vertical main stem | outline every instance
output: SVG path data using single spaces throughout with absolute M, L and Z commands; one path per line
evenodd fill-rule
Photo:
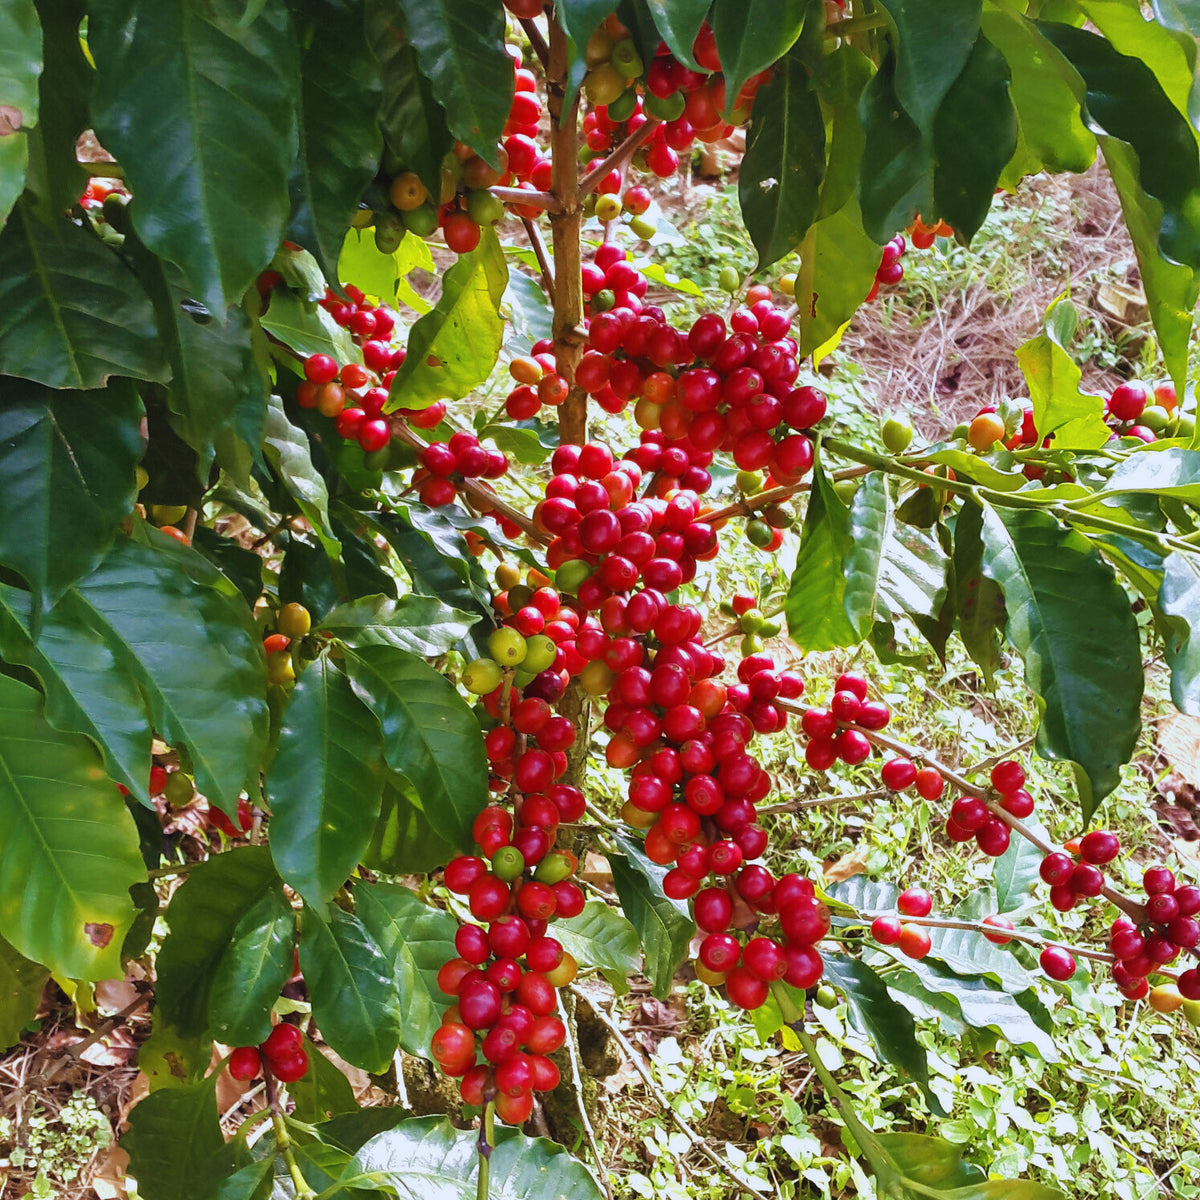
M 561 210 L 550 214 L 553 254 L 553 342 L 558 371 L 571 385 L 570 394 L 559 410 L 560 441 L 582 445 L 587 435 L 587 396 L 575 383 L 575 369 L 581 357 L 584 342 L 580 236 L 583 223 L 579 182 L 579 94 L 567 105 L 568 47 L 566 33 L 552 16 L 549 25 L 550 34 L 547 75 L 552 132 L 552 191 L 561 204 Z

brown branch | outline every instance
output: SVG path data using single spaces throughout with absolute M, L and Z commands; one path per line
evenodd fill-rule
M 549 58 L 549 50 L 545 39 L 537 27 L 533 18 L 520 18 L 520 23 L 530 41 L 532 49 L 539 60 L 544 70 L 548 68 Z
M 779 486 L 762 492 L 709 513 L 704 514 L 700 519 L 711 524 L 719 520 L 726 520 L 739 516 L 749 516 L 758 510 L 807 491 L 811 489 L 811 481 L 804 481 L 799 483 Z M 834 472 L 829 476 L 834 482 L 863 476 L 870 473 L 874 468 L 859 466 Z
M 506 204 L 531 206 L 549 212 L 561 211 L 561 204 L 557 196 L 548 192 L 501 186 L 494 186 L 489 189 L 492 195 Z
M 820 797 L 812 799 L 797 798 L 790 801 L 764 807 L 759 807 L 757 811 L 759 815 L 785 813 L 823 806 L 842 804 L 861 803 L 884 798 L 890 794 L 888 788 L 879 788 L 854 795 L 843 795 Z
M 526 217 L 521 217 L 522 221 L 534 253 L 538 261 L 541 272 L 543 286 L 549 298 L 554 296 L 554 277 L 547 247 L 540 231 L 534 221 Z

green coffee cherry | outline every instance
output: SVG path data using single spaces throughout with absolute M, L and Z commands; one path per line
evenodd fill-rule
M 536 634 L 529 637 L 526 641 L 526 656 L 522 665 L 522 670 L 532 674 L 536 674 L 553 666 L 557 655 L 557 646 L 551 638 L 544 634 Z
M 755 634 L 759 633 L 766 619 L 761 610 L 757 608 L 752 608 L 745 611 L 739 619 L 739 626 L 744 634 Z
M 568 878 L 573 872 L 574 868 L 570 857 L 560 852 L 550 852 L 539 864 L 534 873 L 535 880 L 552 885 Z
M 492 658 L 502 667 L 516 667 L 523 663 L 527 654 L 526 640 L 517 630 L 503 625 L 492 632 L 488 641 L 488 651 Z
M 843 503 L 849 505 L 853 500 L 861 484 L 857 478 L 849 478 L 835 481 L 833 485 L 835 493 Z
M 643 99 L 643 107 L 647 113 L 664 121 L 676 120 L 683 114 L 686 103 L 686 97 L 683 91 L 676 92 L 665 98 L 660 98 L 647 91 Z
M 774 532 L 765 521 L 757 518 L 747 521 L 746 530 L 746 538 L 757 548 L 764 549 L 770 545 Z
M 761 637 L 756 634 L 748 634 L 742 638 L 740 645 L 740 652 L 742 658 L 761 653 L 764 648 L 764 643 Z
M 471 693 L 477 695 L 487 695 L 500 686 L 503 678 L 502 667 L 492 658 L 481 658 L 473 661 L 465 667 L 462 678 L 463 685 Z
M 643 215 L 631 217 L 630 228 L 640 239 L 650 241 L 657 233 L 657 226 Z
M 837 993 L 833 988 L 823 983 L 818 989 L 815 998 L 815 1004 L 823 1008 L 831 1008 L 835 1006 L 837 1002 Z
M 894 454 L 900 454 L 908 447 L 914 437 L 914 431 L 911 421 L 905 416 L 897 414 L 890 414 L 881 426 L 881 438 L 888 451 Z
M 494 225 L 505 217 L 505 209 L 503 203 L 499 200 L 488 190 L 476 190 L 468 193 L 467 200 L 467 213 L 479 226 Z
M 727 265 L 721 268 L 717 285 L 723 290 L 731 294 L 737 291 L 741 284 L 740 276 L 736 268 L 731 265 Z
M 383 254 L 392 254 L 397 250 L 405 234 L 405 226 L 399 215 L 390 211 L 376 214 L 374 233 L 374 239 L 377 249 Z
M 506 882 L 510 882 L 518 877 L 525 869 L 525 860 L 520 851 L 514 846 L 509 845 L 499 848 L 493 856 L 491 864 L 491 871 L 498 878 Z
M 174 808 L 183 806 L 191 802 L 195 793 L 194 781 L 191 776 L 181 770 L 177 770 L 169 774 L 162 793 L 170 806 Z
M 736 477 L 736 485 L 743 494 L 750 495 L 756 494 L 763 489 L 763 477 L 758 471 L 739 470 Z
M 635 89 L 630 88 L 617 97 L 607 108 L 608 116 L 618 123 L 626 121 L 632 115 L 636 107 L 637 93 Z
M 416 208 L 402 213 L 402 223 L 407 230 L 415 235 L 423 238 L 428 237 L 435 233 L 438 227 L 438 209 L 428 202 Z
M 592 573 L 592 567 L 581 559 L 574 559 L 563 564 L 555 573 L 555 585 L 559 591 L 572 595 L 576 593 L 578 588 Z

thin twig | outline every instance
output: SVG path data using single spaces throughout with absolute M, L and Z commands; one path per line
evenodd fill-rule
M 549 62 L 549 52 L 547 44 L 541 32 L 536 26 L 534 18 L 520 18 L 520 23 L 530 41 L 532 49 L 541 63 L 544 71 L 547 67 Z
M 500 186 L 493 186 L 489 190 L 493 196 L 507 204 L 522 205 L 539 208 L 544 211 L 557 212 L 561 210 L 561 202 L 550 192 Z
M 67 1048 L 62 1055 L 42 1076 L 42 1085 L 48 1084 L 57 1077 L 69 1062 L 78 1060 L 84 1052 L 126 1021 L 131 1015 L 150 1001 L 151 997 L 149 993 L 143 993 L 117 1013 L 107 1018 L 90 1034 Z
M 886 797 L 891 793 L 888 788 L 881 788 L 853 795 L 844 795 L 820 797 L 813 799 L 796 799 L 774 805 L 757 808 L 760 815 L 792 812 L 810 808 L 842 804 L 863 803 Z
M 557 999 L 560 1014 L 563 1024 L 576 1101 L 586 1140 L 599 1172 L 601 1185 L 608 1200 L 613 1200 L 613 1194 L 609 1185 L 607 1165 L 601 1154 L 583 1094 L 582 1067 L 570 1017 L 560 994 Z M 577 1009 L 582 999 L 595 1011 L 595 1006 L 573 986 L 571 990 L 575 997 Z
M 521 219 L 540 268 L 543 286 L 548 297 L 552 298 L 554 294 L 554 278 L 547 247 L 540 231 L 534 221 L 526 216 Z
M 632 156 L 640 146 L 650 138 L 659 123 L 658 118 L 650 118 L 633 133 L 628 136 L 607 156 L 581 179 L 579 186 L 582 195 L 594 191 L 599 183 L 615 168 L 621 168 Z
M 799 483 L 779 486 L 735 502 L 720 509 L 704 514 L 700 519 L 709 524 L 740 516 L 751 516 L 757 510 L 810 490 L 811 482 L 805 481 Z M 847 468 L 831 473 L 830 477 L 833 482 L 864 476 L 876 468 L 868 466 L 858 466 L 853 468 Z

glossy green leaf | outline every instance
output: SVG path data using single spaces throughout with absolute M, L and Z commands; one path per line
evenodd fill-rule
M 215 1039 L 229 1045 L 258 1045 L 270 1034 L 272 1008 L 283 987 L 292 976 L 294 963 L 295 915 L 281 887 L 271 887 L 239 920 L 213 973 L 208 998 L 208 1027 Z
M 1001 637 L 1006 621 L 1004 595 L 998 584 L 983 572 L 982 509 L 977 505 L 969 502 L 963 504 L 954 526 L 954 552 L 955 604 L 959 633 L 967 652 L 982 672 L 986 685 L 991 688 L 995 672 L 1001 665 Z
M 401 162 L 418 174 L 432 195 L 440 195 L 440 165 L 445 154 L 450 152 L 454 139 L 447 126 L 447 115 L 436 99 L 429 81 L 419 70 L 417 50 L 406 41 L 400 0 L 368 0 L 367 9 L 368 40 L 383 69 L 383 96 L 379 113 L 379 121 L 388 146 Z
M 1068 1200 L 1067 1194 L 1058 1189 L 1027 1180 L 996 1179 L 940 1193 L 940 1200 Z
M 441 297 L 433 310 L 414 323 L 409 335 L 407 357 L 397 372 L 389 391 L 388 411 L 399 407 L 421 409 L 440 399 L 461 399 L 489 377 L 503 343 L 504 323 L 498 310 L 508 281 L 508 266 L 494 230 L 484 227 L 479 247 L 463 256 L 443 275 Z
M 295 293 L 281 288 L 272 292 L 270 306 L 258 321 L 266 332 L 302 357 L 318 353 L 328 354 L 340 363 L 360 360 L 360 356 L 347 332 L 336 324 L 324 309 L 303 299 Z
M 119 523 L 131 512 L 137 491 L 134 470 L 144 450 L 140 426 L 142 407 L 134 389 L 126 382 L 87 392 L 57 391 L 26 380 L 7 380 L 4 387 L 5 403 L 0 409 L 0 562 L 22 574 L 37 595 L 53 603 L 71 583 L 94 568 L 114 541 Z
M 925 1051 L 916 1040 L 914 1023 L 909 1013 L 888 994 L 884 981 L 862 961 L 838 952 L 825 952 L 823 956 L 825 964 L 825 977 L 845 995 L 847 1001 L 850 1023 L 861 1033 L 870 1038 L 880 1055 L 921 1087 L 928 1101 L 940 1108 L 928 1087 L 928 1066 Z
M 336 271 L 343 240 L 363 191 L 377 170 L 383 142 L 376 117 L 382 94 L 380 67 L 364 36 L 362 6 L 349 0 L 307 0 L 294 13 L 301 48 L 300 87 L 299 153 L 289 181 L 293 209 L 287 236 L 315 254 L 330 281 L 336 281 Z
M 408 1119 L 370 1139 L 355 1155 L 354 1166 L 362 1172 L 378 1172 L 400 1200 L 461 1200 L 474 1187 L 478 1168 L 478 1151 L 475 1131 L 455 1129 L 445 1117 Z M 599 1200 L 603 1194 L 589 1170 L 562 1147 L 546 1139 L 528 1137 L 516 1130 L 498 1126 L 490 1162 L 489 1195 L 492 1200 Z
M 874 66 L 864 53 L 847 43 L 842 43 L 836 50 L 824 55 L 814 77 L 817 89 L 829 119 L 828 153 L 825 177 L 822 184 L 818 218 L 823 219 L 837 212 L 856 195 L 864 138 L 858 107 L 864 88 L 874 73 Z
M 1164 652 L 1171 674 L 1171 695 L 1173 703 L 1182 711 L 1200 717 L 1200 639 L 1193 635 L 1200 626 L 1200 565 L 1193 554 L 1174 552 L 1165 559 L 1162 583 L 1158 595 L 1158 607 L 1169 631 L 1164 638 Z
M 943 963 L 954 975 L 967 977 L 985 976 L 995 980 L 1006 993 L 1018 994 L 1033 986 L 1034 978 L 1020 963 L 1010 950 L 987 941 L 981 934 L 970 930 L 939 928 L 931 928 L 929 932 L 932 946 L 929 957 Z M 977 920 L 987 914 L 963 913 L 957 910 L 954 915 L 969 920 Z
M 351 1082 L 339 1067 L 330 1061 L 321 1050 L 305 1037 L 305 1048 L 310 1064 L 309 1069 L 301 1079 L 288 1084 L 288 1093 L 295 1105 L 294 1114 L 297 1120 L 312 1124 L 322 1123 L 340 1115 L 360 1113 Z
M 29 131 L 39 124 L 39 79 L 43 65 L 42 30 L 33 0 L 14 0 L 0 8 L 0 228 L 23 190 L 29 153 L 28 141 Z
M 874 614 L 883 545 L 892 525 L 891 495 L 884 472 L 874 472 L 863 479 L 850 504 L 850 548 L 844 559 L 845 576 L 844 609 L 860 640 L 866 635 Z
M 138 1194 L 148 1200 L 210 1200 L 217 1182 L 241 1167 L 238 1141 L 226 1143 L 221 1130 L 215 1092 L 221 1072 L 214 1072 L 209 1078 L 187 1086 L 154 1092 L 140 1101 L 130 1113 L 129 1131 L 120 1142 L 129 1155 L 128 1173 L 138 1181 Z
M 0 655 L 5 661 L 29 668 L 38 678 L 46 697 L 46 719 L 59 731 L 86 734 L 104 754 L 106 774 L 144 802 L 151 757 L 152 732 L 135 678 L 102 636 L 89 622 L 77 599 L 69 593 L 53 609 L 42 615 L 36 643 L 31 635 L 31 593 L 0 585 Z
M 887 613 L 893 616 L 905 614 L 911 617 L 935 617 L 941 609 L 948 587 L 948 559 L 934 538 L 918 529 L 893 522 L 885 534 L 880 554 L 876 601 L 877 613 Z
M 694 42 L 711 6 L 711 0 L 645 0 L 656 27 L 676 59 L 693 68 L 697 66 L 692 56 Z
M 273 395 L 268 400 L 263 449 L 266 459 L 296 502 L 301 513 L 306 517 L 329 556 L 335 558 L 340 555 L 341 546 L 332 529 L 329 516 L 329 497 L 327 483 L 313 464 L 309 441 L 305 433 L 289 420 L 278 397 Z
M 406 18 L 407 37 L 417 51 L 421 71 L 429 79 L 433 94 L 445 110 L 450 132 L 488 162 L 497 164 L 497 144 L 501 139 L 515 89 L 511 61 L 504 49 L 505 15 L 491 0 L 398 0 Z
M 933 127 L 935 212 L 966 239 L 978 232 L 990 208 L 999 178 L 1018 147 L 1018 120 L 1010 95 L 1011 73 L 1003 54 L 982 33 L 936 115 Z
M 362 860 L 368 868 L 394 875 L 427 873 L 445 865 L 457 854 L 470 853 L 474 847 L 470 835 L 453 837 L 441 824 L 436 808 L 428 810 L 409 781 L 390 772 L 383 791 L 379 817 Z
M 43 69 L 38 83 L 39 107 L 37 126 L 29 132 L 29 164 L 25 187 L 38 198 L 38 215 L 49 222 L 68 210 L 81 196 L 89 177 L 76 158 L 76 144 L 80 135 L 90 125 L 89 106 L 93 69 L 83 53 L 79 29 L 86 10 L 85 0 L 34 0 L 43 30 Z M 3 221 L 5 204 L 0 197 L 0 225 Z
M 1036 24 L 998 0 L 985 0 L 982 22 L 983 34 L 1003 55 L 1011 73 L 1011 98 L 1016 111 L 1019 130 L 1016 150 L 1000 181 L 1002 185 L 1013 189 L 1023 176 L 1045 170 L 1052 172 L 1085 172 L 1096 157 L 1096 138 L 1082 122 L 1077 96 L 1061 72 L 1048 68 L 1047 57 L 1056 53 L 1043 37 Z
M 167 403 L 174 416 L 173 427 L 182 439 L 197 452 L 197 475 L 206 482 L 214 454 L 226 436 L 242 441 L 245 460 L 257 455 L 263 435 L 269 382 L 253 350 L 251 321 L 240 307 L 231 308 L 221 324 L 204 307 L 191 298 L 180 270 L 128 239 L 136 269 L 154 305 L 159 334 L 171 366 L 171 380 L 167 389 Z M 222 461 L 218 465 L 232 467 L 234 463 Z
M 469 837 L 472 820 L 487 802 L 488 773 L 477 720 L 449 680 L 414 655 L 390 645 L 367 645 L 346 653 L 346 668 L 356 693 L 374 713 L 383 729 L 385 758 L 390 768 L 410 780 L 428 813 L 437 815 L 437 823 L 450 841 Z
M 111 780 L 106 779 L 99 754 L 85 737 L 52 729 L 44 717 L 42 697 L 34 688 L 0 674 L 0 930 L 17 951 L 69 978 L 90 979 L 119 977 L 121 942 L 135 915 L 128 888 L 145 879 L 135 824 Z
M 1099 34 L 1054 23 L 1042 23 L 1042 32 L 1078 72 L 1087 90 L 1083 98 L 1085 118 L 1092 130 L 1127 143 L 1137 155 L 1140 188 L 1164 207 L 1157 245 L 1162 256 L 1194 268 L 1200 267 L 1200 157 L 1195 132 L 1164 91 L 1151 69 L 1141 59 L 1121 54 Z
M 925 1187 L 938 1188 L 953 1187 L 976 1183 L 986 1177 L 981 1169 L 962 1160 L 963 1148 L 940 1138 L 918 1133 L 893 1133 L 876 1135 L 878 1142 L 893 1163 L 909 1180 Z
M 1196 37 L 1200 37 L 1200 4 L 1195 0 L 1151 0 L 1151 7 L 1158 22 L 1169 28 L 1189 33 Z
M 100 565 L 72 588 L 79 610 L 137 682 L 149 704 L 155 730 L 170 744 L 187 749 L 201 792 L 227 813 L 235 812 L 240 792 L 256 784 L 267 737 L 266 685 L 261 642 L 246 605 L 233 586 L 197 553 L 156 532 L 151 547 L 120 538 Z M 211 695 L 220 695 L 221 705 L 213 707 Z
M 173 895 L 164 915 L 169 931 L 157 956 L 156 1016 L 184 1038 L 207 1036 L 215 1016 L 208 1001 L 213 981 L 241 923 L 266 897 L 286 906 L 280 880 L 272 865 L 270 854 L 266 846 L 244 846 L 213 856 L 190 871 Z M 236 961 L 230 963 L 229 973 L 237 971 Z M 270 910 L 270 903 L 260 911 L 264 914 Z
M 480 617 L 451 607 L 435 597 L 410 594 L 394 600 L 386 596 L 367 596 L 335 609 L 324 617 L 320 624 L 321 630 L 355 647 L 378 644 L 390 645 L 423 657 L 433 657 L 447 652 L 463 639 Z
M 1138 629 L 1127 598 L 1113 572 L 1083 535 L 1065 528 L 1047 514 L 1025 509 L 1000 512 L 985 508 L 983 522 L 984 572 L 1003 588 L 1008 614 L 1007 637 L 1023 657 L 1026 682 L 1038 697 L 1043 710 L 1037 736 L 1038 752 L 1044 757 L 1074 761 L 1084 819 L 1089 820 L 1097 802 L 1118 786 L 1121 765 L 1131 757 L 1140 731 L 1140 703 L 1143 687 Z
M 151 303 L 129 267 L 91 231 L 62 219 L 47 227 L 20 204 L 0 234 L 0 374 L 25 377 L 54 388 L 96 389 L 114 375 L 164 382 L 169 372 L 156 337 Z
M 743 221 L 757 251 L 759 269 L 771 265 L 800 244 L 816 218 L 825 168 L 825 125 L 820 104 L 808 70 L 795 49 L 774 66 L 770 82 L 758 91 L 737 184 Z
M 45 984 L 50 979 L 50 970 L 22 955 L 5 940 L 0 937 L 0 1048 L 7 1050 L 18 1041 L 26 1025 L 34 1020 L 37 1014 Z
M 358 918 L 379 949 L 385 963 L 390 965 L 402 1016 L 399 1038 L 401 1046 L 409 1053 L 429 1057 L 430 1039 L 441 1023 L 442 1015 L 450 999 L 438 987 L 437 974 L 443 964 L 458 955 L 453 940 L 459 924 L 450 914 L 423 903 L 412 891 L 394 884 L 377 883 L 357 885 L 354 893 Z
M 344 1060 L 362 1069 L 378 1074 L 387 1068 L 399 1044 L 404 1023 L 396 986 L 388 963 L 358 918 L 330 905 L 327 920 L 310 907 L 304 910 L 300 947 L 300 961 L 313 1006 L 313 1015 L 327 1044 Z
M 555 921 L 554 935 L 582 966 L 598 968 L 619 995 L 628 992 L 628 978 L 641 969 L 641 955 L 637 931 L 626 918 L 609 905 L 599 901 L 589 901 L 578 916 Z
M 284 710 L 276 752 L 268 771 L 266 789 L 272 812 L 271 849 L 279 873 L 310 905 L 319 906 L 330 900 L 358 865 L 368 844 L 378 815 L 383 783 L 380 728 L 376 719 L 358 697 L 345 674 L 324 655 L 302 671 Z
M 806 19 L 821 20 L 810 0 L 715 0 L 710 18 L 726 84 L 727 104 L 732 107 L 739 92 L 749 78 L 780 60 L 799 38 Z
M 1039 869 L 1043 858 L 1042 852 L 1030 841 L 1018 836 L 1011 839 L 1008 849 L 993 862 L 992 881 L 996 895 L 995 912 L 1003 914 L 1020 909 L 1033 900 L 1040 883 Z M 1024 819 L 1026 826 L 1041 834 L 1045 840 L 1051 840 L 1039 821 L 1032 817 Z
M 1033 405 L 1035 426 L 1041 439 L 1053 434 L 1055 449 L 1092 449 L 1103 445 L 1112 434 L 1105 424 L 1102 398 L 1079 391 L 1081 372 L 1067 351 L 1077 325 L 1075 310 L 1066 299 L 1060 298 L 1048 307 L 1042 333 L 1018 347 L 1016 356 L 1026 382 Z
M 662 892 L 662 881 L 667 869 L 654 863 L 646 856 L 641 842 L 617 833 L 614 839 L 622 853 L 608 855 L 614 886 L 623 911 L 635 930 L 642 946 L 646 973 L 656 997 L 664 1000 L 670 993 L 675 973 L 687 956 L 690 942 L 697 929 L 685 903 L 668 899 Z
M 951 0 L 932 6 L 920 0 L 880 0 L 891 19 L 895 57 L 895 92 L 898 100 L 918 129 L 927 137 L 932 134 L 936 117 L 957 79 L 968 63 L 980 29 L 981 0 Z
M 200 8 L 190 0 L 95 0 L 89 13 L 88 44 L 97 66 L 93 103 L 94 126 L 102 143 L 118 159 L 137 202 L 129 208 L 133 226 L 148 249 L 179 266 L 199 298 L 220 319 L 271 260 L 283 235 L 289 211 L 288 176 L 295 157 L 298 80 L 291 22 L 285 0 L 266 0 L 254 22 L 243 24 L 244 5 L 238 0 L 210 0 Z

